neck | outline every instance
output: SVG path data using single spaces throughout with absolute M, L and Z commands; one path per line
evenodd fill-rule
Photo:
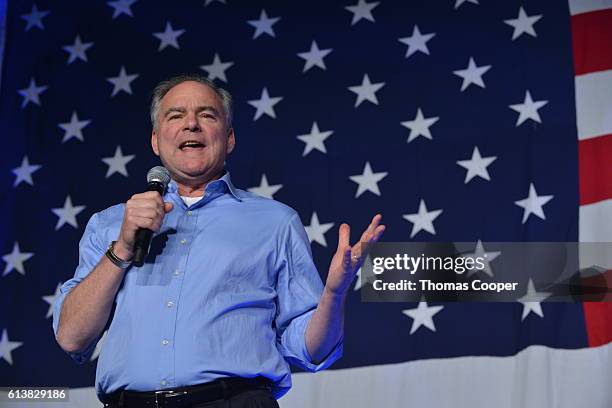
M 202 196 L 207 185 L 211 182 L 217 180 L 222 177 L 225 171 L 224 169 L 218 172 L 218 173 L 207 179 L 203 182 L 187 182 L 180 180 L 175 180 L 177 185 L 179 195 L 187 197 L 198 197 Z

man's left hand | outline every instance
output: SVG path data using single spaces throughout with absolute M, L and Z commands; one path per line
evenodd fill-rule
M 385 229 L 385 226 L 379 224 L 383 216 L 376 214 L 370 224 L 362 234 L 360 240 L 352 246 L 350 244 L 350 226 L 344 223 L 340 226 L 338 244 L 337 250 L 332 259 L 329 270 L 325 288 L 330 294 L 343 297 L 347 291 L 367 255 L 369 245 L 378 241 Z

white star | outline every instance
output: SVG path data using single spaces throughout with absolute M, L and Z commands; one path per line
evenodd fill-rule
M 364 168 L 362 175 L 354 175 L 349 177 L 350 180 L 358 184 L 358 188 L 356 193 L 355 198 L 357 198 L 362 194 L 367 191 L 369 191 L 378 196 L 382 195 L 377 184 L 388 175 L 388 172 L 373 173 L 369 162 L 366 162 Z
M 479 150 L 475 145 L 471 159 L 467 160 L 463 160 L 457 161 L 458 165 L 467 169 L 466 176 L 464 182 L 465 185 L 476 176 L 480 177 L 490 182 L 490 177 L 487 168 L 490 164 L 496 160 L 496 156 L 485 157 L 481 157 Z
M 131 9 L 131 6 L 138 0 L 118 0 L 116 1 L 111 1 L 107 2 L 108 5 L 114 8 L 114 10 L 112 18 L 114 19 L 120 15 L 125 14 L 129 16 L 133 16 Z
M 435 333 L 436 329 L 433 321 L 433 317 L 445 307 L 443 306 L 428 306 L 427 301 L 420 301 L 417 308 L 412 309 L 402 310 L 403 314 L 413 319 L 413 321 L 410 332 L 411 335 L 419 329 L 422 325 Z
M 39 165 L 30 165 L 29 161 L 27 156 L 24 156 L 20 167 L 13 168 L 12 171 L 16 176 L 16 178 L 14 182 L 13 187 L 17 186 L 23 181 L 33 186 L 32 174 L 43 166 Z
M 166 25 L 165 30 L 166 31 L 162 32 L 153 33 L 154 36 L 160 40 L 160 44 L 158 48 L 158 52 L 162 51 L 162 50 L 168 46 L 173 47 L 177 49 L 180 49 L 178 42 L 178 37 L 183 34 L 186 30 L 185 29 L 173 30 L 171 23 L 167 21 Z
M 86 208 L 86 206 L 73 206 L 70 196 L 68 195 L 66 198 L 63 208 L 56 208 L 52 209 L 52 212 L 59 217 L 59 218 L 55 227 L 55 230 L 57 230 L 67 223 L 75 228 L 78 228 L 76 217 L 78 214 Z
M 21 108 L 23 108 L 30 102 L 40 106 L 40 102 L 39 97 L 41 93 L 47 90 L 48 86 L 37 86 L 34 78 L 31 78 L 28 88 L 25 88 L 18 90 L 18 93 L 24 97 L 22 103 Z
M 90 358 L 90 361 L 93 361 L 98 358 L 101 351 L 106 341 L 108 331 L 106 329 L 100 339 L 97 343 L 93 352 Z
M 120 72 L 117 77 L 113 77 L 107 78 L 107 81 L 111 82 L 114 86 L 111 97 L 115 96 L 118 92 L 123 91 L 131 95 L 132 93 L 131 86 L 131 82 L 137 78 L 140 74 L 135 74 L 127 75 L 124 66 L 121 66 Z
M 533 214 L 542 219 L 546 219 L 544 212 L 542 207 L 551 200 L 555 196 L 549 195 L 538 196 L 535 187 L 533 183 L 530 183 L 529 194 L 527 198 L 520 200 L 516 201 L 515 204 L 524 209 L 522 223 L 525 223 L 530 215 Z
M 402 43 L 408 46 L 405 56 L 406 59 L 418 51 L 423 53 L 429 56 L 429 50 L 427 46 L 427 42 L 434 37 L 436 33 L 421 34 L 419 27 L 415 25 L 412 35 L 413 36 L 400 38 L 398 40 Z
M 303 72 L 307 71 L 312 67 L 316 66 L 326 71 L 326 67 L 323 58 L 329 54 L 334 49 L 319 49 L 317 43 L 313 40 L 309 51 L 296 54 L 300 57 L 305 60 L 305 64 L 303 68 Z
M 533 280 L 529 278 L 527 291 L 526 295 L 518 299 L 517 301 L 523 304 L 523 308 L 521 320 L 522 321 L 532 312 L 541 317 L 545 317 L 544 316 L 541 306 L 541 302 L 545 299 L 551 295 L 547 292 L 537 292 L 534 285 Z
M 468 253 L 464 254 L 464 257 L 477 258 L 481 258 L 484 265 L 484 269 L 479 269 L 473 268 L 468 270 L 468 277 L 478 272 L 483 272 L 487 275 L 491 277 L 494 275 L 490 263 L 500 255 L 502 251 L 494 251 L 486 252 L 481 240 L 478 240 L 476 247 L 473 253 Z
M 469 87 L 470 84 L 474 84 L 480 86 L 481 88 L 485 88 L 485 85 L 483 81 L 482 76 L 493 66 L 489 65 L 483 66 L 478 67 L 472 57 L 470 57 L 467 69 L 453 71 L 454 74 L 464 79 L 463 80 L 461 90 L 462 92 Z
M 414 120 L 410 121 L 406 121 L 399 123 L 403 126 L 411 130 L 407 140 L 408 144 L 419 136 L 422 136 L 428 139 L 432 139 L 432 136 L 430 132 L 429 127 L 436 123 L 439 119 L 439 117 L 435 117 L 425 118 L 420 108 L 418 108 L 416 116 Z
M 269 18 L 266 13 L 265 9 L 262 9 L 259 19 L 255 20 L 248 20 L 248 24 L 256 28 L 253 37 L 254 40 L 264 33 L 269 35 L 275 38 L 275 34 L 272 26 L 282 18 L 278 17 Z
M 372 263 L 372 257 L 368 256 L 363 262 L 363 265 L 357 271 L 357 278 L 355 281 L 355 286 L 353 286 L 353 291 L 358 290 L 367 284 L 372 284 L 376 279 L 376 274 L 371 273 L 363 279 L 363 268 L 366 268 L 366 270 L 371 271 L 373 270 L 374 266 Z
M 65 131 L 62 141 L 64 143 L 74 137 L 75 138 L 81 141 L 84 141 L 82 131 L 84 127 L 88 126 L 92 121 L 88 120 L 79 121 L 76 111 L 75 110 L 72 114 L 70 122 L 65 123 L 61 123 L 57 125 Z
M 26 260 L 30 259 L 34 254 L 25 252 L 24 253 L 20 252 L 20 248 L 18 242 L 15 242 L 12 252 L 2 257 L 3 261 L 7 264 L 6 265 L 2 276 L 5 276 L 9 273 L 14 270 L 25 276 L 25 270 L 23 264 Z
M 248 191 L 261 196 L 272 199 L 274 194 L 284 186 L 282 184 L 276 185 L 269 185 L 267 178 L 265 174 L 263 174 L 261 180 L 260 185 L 256 187 L 252 187 L 248 189 Z
M 361 85 L 348 87 L 350 91 L 357 94 L 357 98 L 356 100 L 355 107 L 358 107 L 362 102 L 366 100 L 378 106 L 378 100 L 376 96 L 376 92 L 382 88 L 385 84 L 384 82 L 376 83 L 371 83 L 368 74 L 364 74 Z
M 533 101 L 529 91 L 527 89 L 524 102 L 521 104 L 508 105 L 511 109 L 519 113 L 516 125 L 517 127 L 527 120 L 531 119 L 538 123 L 542 123 L 539 115 L 538 110 L 547 104 L 549 102 L 547 100 Z
M 357 278 L 353 290 L 356 291 L 362 288 L 366 284 L 372 284 L 375 279 L 375 275 L 371 274 L 365 279 L 362 278 L 363 274 L 363 268 L 369 268 L 366 270 L 373 271 L 373 265 L 370 257 L 366 257 L 362 266 L 356 273 Z
M 441 209 L 429 211 L 427 209 L 425 201 L 421 199 L 419 204 L 419 208 L 417 213 L 403 215 L 402 217 L 409 222 L 413 223 L 413 227 L 411 233 L 410 238 L 413 238 L 419 231 L 423 230 L 430 233 L 434 236 L 436 234 L 433 222 L 443 211 Z
M 310 134 L 298 135 L 297 138 L 306 144 L 303 153 L 304 157 L 314 149 L 321 151 L 322 153 L 326 153 L 326 149 L 324 141 L 333 134 L 333 131 L 326 131 L 322 132 L 319 130 L 317 122 L 313 122 Z
M 379 5 L 380 2 L 376 2 L 368 3 L 364 0 L 358 0 L 358 4 L 351 6 L 344 7 L 353 14 L 351 25 L 354 25 L 362 19 L 369 20 L 367 21 L 375 22 L 374 18 L 372 14 L 372 10 Z
M 256 112 L 254 118 L 254 122 L 258 119 L 264 114 L 276 119 L 276 115 L 274 110 L 274 106 L 281 101 L 284 97 L 270 97 L 268 93 L 267 88 L 264 87 L 262 91 L 261 98 L 257 100 L 251 100 L 247 102 L 251 105 L 256 108 Z
M 77 35 L 75 41 L 73 45 L 67 45 L 62 48 L 69 53 L 69 55 L 67 64 L 71 64 L 73 62 L 78 59 L 87 62 L 87 58 L 86 51 L 95 44 L 92 42 L 82 43 L 79 35 Z
M 23 342 L 13 342 L 9 341 L 8 336 L 7 330 L 5 328 L 2 333 L 2 337 L 0 340 L 0 358 L 3 358 L 9 365 L 13 364 L 12 356 L 11 352 L 17 348 L 23 345 Z
M 61 281 L 57 286 L 54 295 L 42 296 L 42 299 L 49 304 L 49 307 L 47 313 L 45 317 L 47 319 L 52 316 L 53 312 L 53 306 L 55 302 L 55 301 L 60 294 L 60 290 L 62 286 L 62 285 Z
M 205 2 L 204 6 L 207 6 L 212 3 L 216 1 L 223 4 L 226 4 L 226 0 L 205 0 Z
M 221 62 L 219 55 L 215 52 L 212 64 L 204 65 L 200 66 L 201 69 L 208 72 L 208 78 L 212 80 L 217 79 L 217 78 L 225 82 L 227 82 L 225 71 L 235 63 L 233 62 Z
M 478 1 L 479 0 L 456 0 L 456 2 L 454 8 L 456 9 L 462 5 L 462 4 L 467 3 L 479 4 Z
M 525 12 L 522 5 L 519 10 L 518 16 L 516 19 L 512 19 L 504 20 L 504 22 L 514 28 L 512 40 L 514 40 L 524 33 L 526 33 L 534 37 L 538 37 L 536 33 L 533 26 L 536 22 L 542 18 L 542 15 L 538 15 L 528 16 Z
M 107 157 L 100 159 L 109 166 L 105 177 L 108 178 L 114 173 L 118 173 L 128 178 L 128 173 L 126 167 L 127 163 L 134 159 L 135 155 L 128 155 L 124 156 L 122 151 L 121 146 L 117 146 L 113 157 Z
M 33 4 L 30 14 L 24 14 L 20 17 L 27 22 L 25 29 L 26 32 L 30 30 L 33 27 L 37 27 L 44 30 L 44 26 L 42 20 L 42 19 L 51 12 L 47 11 L 39 11 L 36 5 L 37 4 Z
M 328 223 L 320 224 L 318 217 L 316 212 L 313 212 L 309 226 L 304 226 L 311 243 L 314 241 L 318 243 L 324 247 L 327 247 L 327 243 L 324 234 L 330 229 L 334 226 L 334 223 Z

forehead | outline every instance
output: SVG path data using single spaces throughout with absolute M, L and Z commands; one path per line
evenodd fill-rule
M 173 107 L 192 105 L 201 105 L 214 106 L 221 110 L 222 104 L 220 97 L 213 89 L 206 85 L 195 81 L 185 81 L 171 88 L 162 99 L 161 102 L 162 109 Z

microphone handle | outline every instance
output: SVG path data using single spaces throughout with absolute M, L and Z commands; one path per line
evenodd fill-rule
M 145 228 L 139 228 L 136 233 L 134 247 L 134 256 L 132 264 L 137 267 L 143 267 L 144 261 L 148 254 L 153 233 L 153 231 Z M 164 188 L 163 184 L 155 181 L 148 182 L 147 191 L 156 191 L 163 196 Z

